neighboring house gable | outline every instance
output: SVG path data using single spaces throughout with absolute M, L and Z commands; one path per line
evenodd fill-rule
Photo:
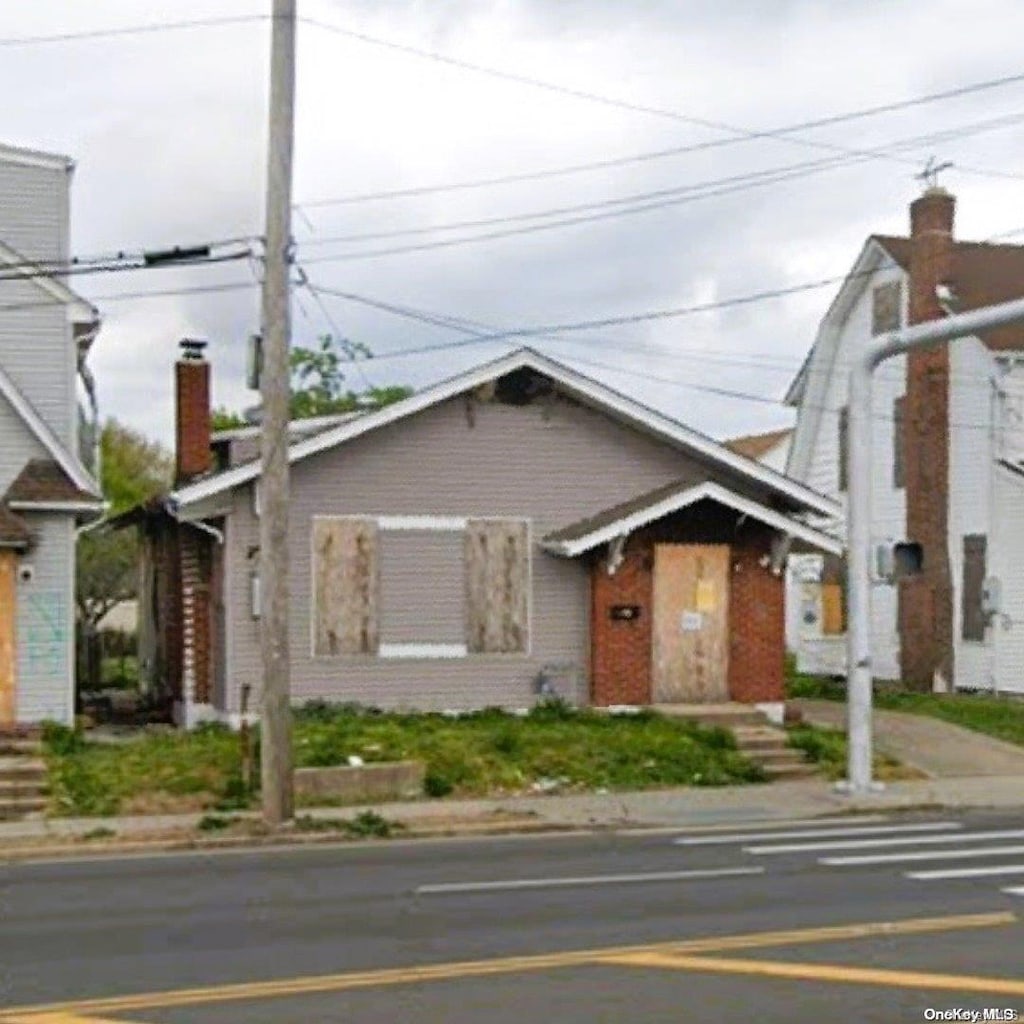
M 51 719 L 71 724 L 74 712 L 74 577 L 76 524 L 101 512 L 99 486 L 79 456 L 76 379 L 100 323 L 96 310 L 51 273 L 68 259 L 69 159 L 0 145 L 0 349 L 0 557 L 6 597 L 0 606 L 0 630 L 14 638 L 14 653 L 0 663 L 0 726 Z
M 965 587 L 976 587 L 978 551 L 984 543 L 990 567 L 996 549 L 1024 569 L 1024 552 L 1015 557 L 1014 547 L 1024 547 L 1005 525 L 1015 520 L 1015 511 L 999 505 L 1017 491 L 998 482 L 998 445 L 1019 426 L 1008 422 L 1013 360 L 1024 345 L 1024 328 L 1018 325 L 959 340 L 943 349 L 890 359 L 876 371 L 874 380 L 872 538 L 876 545 L 909 538 L 925 544 L 925 574 L 896 586 L 873 586 L 872 648 L 876 676 L 912 680 L 922 686 L 1021 689 L 1015 661 L 999 656 L 999 646 L 1009 644 L 1013 614 L 989 617 L 984 631 L 979 631 L 976 607 L 964 600 Z M 1018 298 L 1024 291 L 1024 246 L 953 241 L 951 196 L 933 188 L 912 205 L 922 247 L 916 257 L 913 239 L 884 235 L 870 237 L 820 327 L 815 342 L 786 399 L 798 407 L 798 421 L 788 468 L 790 473 L 844 503 L 842 428 L 852 354 L 871 336 L 900 326 Z M 800 667 L 807 672 L 842 672 L 845 661 L 845 635 L 823 631 L 827 621 L 843 623 L 843 615 L 827 614 L 823 598 L 836 573 L 813 559 L 793 563 L 802 585 Z

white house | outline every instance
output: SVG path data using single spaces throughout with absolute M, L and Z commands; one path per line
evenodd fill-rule
M 873 591 L 873 667 L 876 678 L 901 679 L 920 686 L 1024 692 L 1024 327 L 1018 325 L 956 341 L 948 347 L 891 359 L 876 371 L 874 401 L 872 534 L 878 551 L 901 539 L 921 543 L 923 572 L 894 584 L 877 577 Z M 1024 296 L 1024 246 L 954 241 L 953 233 L 954 197 L 932 186 L 911 205 L 911 237 L 870 236 L 822 321 L 815 342 L 786 397 L 799 413 L 786 473 L 845 504 L 847 445 L 847 391 L 851 354 L 873 334 Z M 798 555 L 789 561 L 798 603 L 797 665 L 802 671 L 841 675 L 845 670 L 844 563 L 837 559 Z M 830 525 L 842 534 L 842 521 Z
M 84 361 L 100 325 L 98 312 L 55 275 L 69 255 L 69 190 L 73 166 L 69 158 L 0 145 L 0 728 L 51 719 L 70 724 L 74 713 L 74 584 L 76 525 L 101 513 L 102 505 L 98 484 L 80 456 L 81 425 L 93 420 L 80 414 L 77 391 L 80 378 L 91 398 L 94 394 Z

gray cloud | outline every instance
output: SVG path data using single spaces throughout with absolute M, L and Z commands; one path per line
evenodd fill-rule
M 916 167 L 932 150 L 914 149 L 911 164 L 878 160 L 792 181 L 630 216 L 447 249 L 347 262 L 314 262 L 365 244 L 310 244 L 330 237 L 513 214 L 709 180 L 821 157 L 823 152 L 771 139 L 583 175 L 397 201 L 307 209 L 294 225 L 310 278 L 322 285 L 504 326 L 568 321 L 707 302 L 830 276 L 847 270 L 868 232 L 903 230 Z M 1024 10 L 1010 0 L 829 4 L 512 0 L 436 3 L 423 0 L 304 0 L 303 14 L 382 37 L 637 103 L 758 129 L 1016 72 Z M 262 23 L 6 50 L 0 76 L 5 95 L 25 97 L 0 114 L 3 141 L 69 152 L 78 162 L 73 195 L 73 247 L 81 254 L 229 237 L 261 230 L 268 28 Z M 301 202 L 354 193 L 524 172 L 725 137 L 728 133 L 584 101 L 395 53 L 306 26 L 300 30 L 295 198 Z M 828 288 L 787 299 L 573 336 L 573 342 L 534 340 L 547 351 L 693 384 L 715 385 L 777 400 L 799 362 L 834 291 Z M 106 411 L 166 440 L 171 431 L 170 376 L 176 340 L 187 333 L 210 337 L 217 401 L 238 407 L 253 400 L 243 383 L 244 339 L 258 324 L 258 293 L 253 289 L 101 304 L 106 323 L 93 358 Z M 1024 109 L 1024 88 L 1014 87 L 809 133 L 811 139 L 865 148 Z M 779 406 L 728 399 L 584 365 L 578 367 L 718 435 L 779 425 L 791 414 Z M 2 36 L 66 31 L 170 19 L 166 6 L 151 0 L 50 0 L 5 13 Z M 1023 184 L 955 170 L 947 178 L 960 197 L 960 234 L 973 237 L 1024 226 Z M 458 336 L 337 299 L 324 298 L 337 329 L 385 355 Z M 86 296 L 251 280 L 249 269 L 242 265 L 77 280 Z M 492 345 L 369 364 L 372 381 L 423 384 L 503 349 Z M 937 155 L 968 167 L 1021 170 L 1020 132 L 1004 129 L 936 147 Z M 293 319 L 297 343 L 332 329 L 314 301 L 299 292 Z M 210 0 L 194 17 L 266 13 L 263 0 Z

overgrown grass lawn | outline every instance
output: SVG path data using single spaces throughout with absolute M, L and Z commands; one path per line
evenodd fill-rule
M 907 692 L 891 684 L 876 684 L 874 690 L 874 703 L 877 708 L 927 715 L 1019 745 L 1024 745 L 1024 700 L 987 694 L 962 692 L 944 695 Z M 846 688 L 844 683 L 812 677 L 798 676 L 790 680 L 787 688 L 788 696 L 842 701 L 846 700 Z
M 381 713 L 372 709 L 316 705 L 295 712 L 295 756 L 298 767 L 343 765 L 354 755 L 365 762 L 413 759 L 426 763 L 426 796 L 496 796 L 521 793 L 637 789 L 681 785 L 709 786 L 762 781 L 761 770 L 738 752 L 731 736 L 726 730 L 706 727 L 645 711 L 632 715 L 611 715 L 554 704 L 538 706 L 524 717 L 493 709 L 465 715 Z M 240 737 L 224 729 L 207 727 L 190 733 L 145 734 L 117 745 L 95 743 L 66 730 L 52 729 L 48 743 L 53 811 L 58 814 L 85 815 L 238 808 L 253 800 L 242 783 Z

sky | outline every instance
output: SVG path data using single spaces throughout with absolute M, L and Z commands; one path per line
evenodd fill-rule
M 870 117 L 766 138 L 766 131 L 1023 73 L 1024 6 L 1014 0 L 758 0 L 630 0 L 299 0 L 294 200 L 297 263 L 312 287 L 294 291 L 293 343 L 307 346 L 325 332 L 362 342 L 376 356 L 352 370 L 351 385 L 427 384 L 509 351 L 516 342 L 480 342 L 403 357 L 402 351 L 467 339 L 468 334 L 328 294 L 329 290 L 501 330 L 576 323 L 702 305 L 844 275 L 870 232 L 906 233 L 907 205 L 922 188 L 915 176 L 930 156 L 954 164 L 940 179 L 958 198 L 958 237 L 978 239 L 1024 227 L 1023 81 Z M 72 196 L 72 249 L 80 256 L 245 238 L 262 234 L 271 0 L 90 0 L 36 0 L 0 7 L 0 142 L 69 154 L 76 162 Z M 794 413 L 780 402 L 838 286 L 833 285 L 733 307 L 529 339 L 531 346 L 718 438 L 789 425 Z M 167 443 L 173 435 L 172 368 L 181 337 L 208 339 L 216 404 L 238 409 L 256 402 L 245 384 L 245 340 L 259 325 L 258 265 L 245 262 L 76 277 L 75 288 L 99 307 L 105 323 L 91 357 L 104 413 Z M 220 18 L 238 21 L 133 34 L 2 45 L 2 41 Z M 614 166 L 472 188 L 435 188 L 603 162 Z M 451 225 L 603 203 L 545 218 L 442 229 Z M 237 288 L 141 298 L 105 297 L 236 284 Z M 749 174 L 792 167 L 751 187 Z M 641 195 L 625 213 L 608 201 Z M 421 190 L 402 197 L 364 198 L 398 190 Z M 514 227 L 516 234 L 465 241 Z M 942 131 L 942 141 L 912 141 Z

